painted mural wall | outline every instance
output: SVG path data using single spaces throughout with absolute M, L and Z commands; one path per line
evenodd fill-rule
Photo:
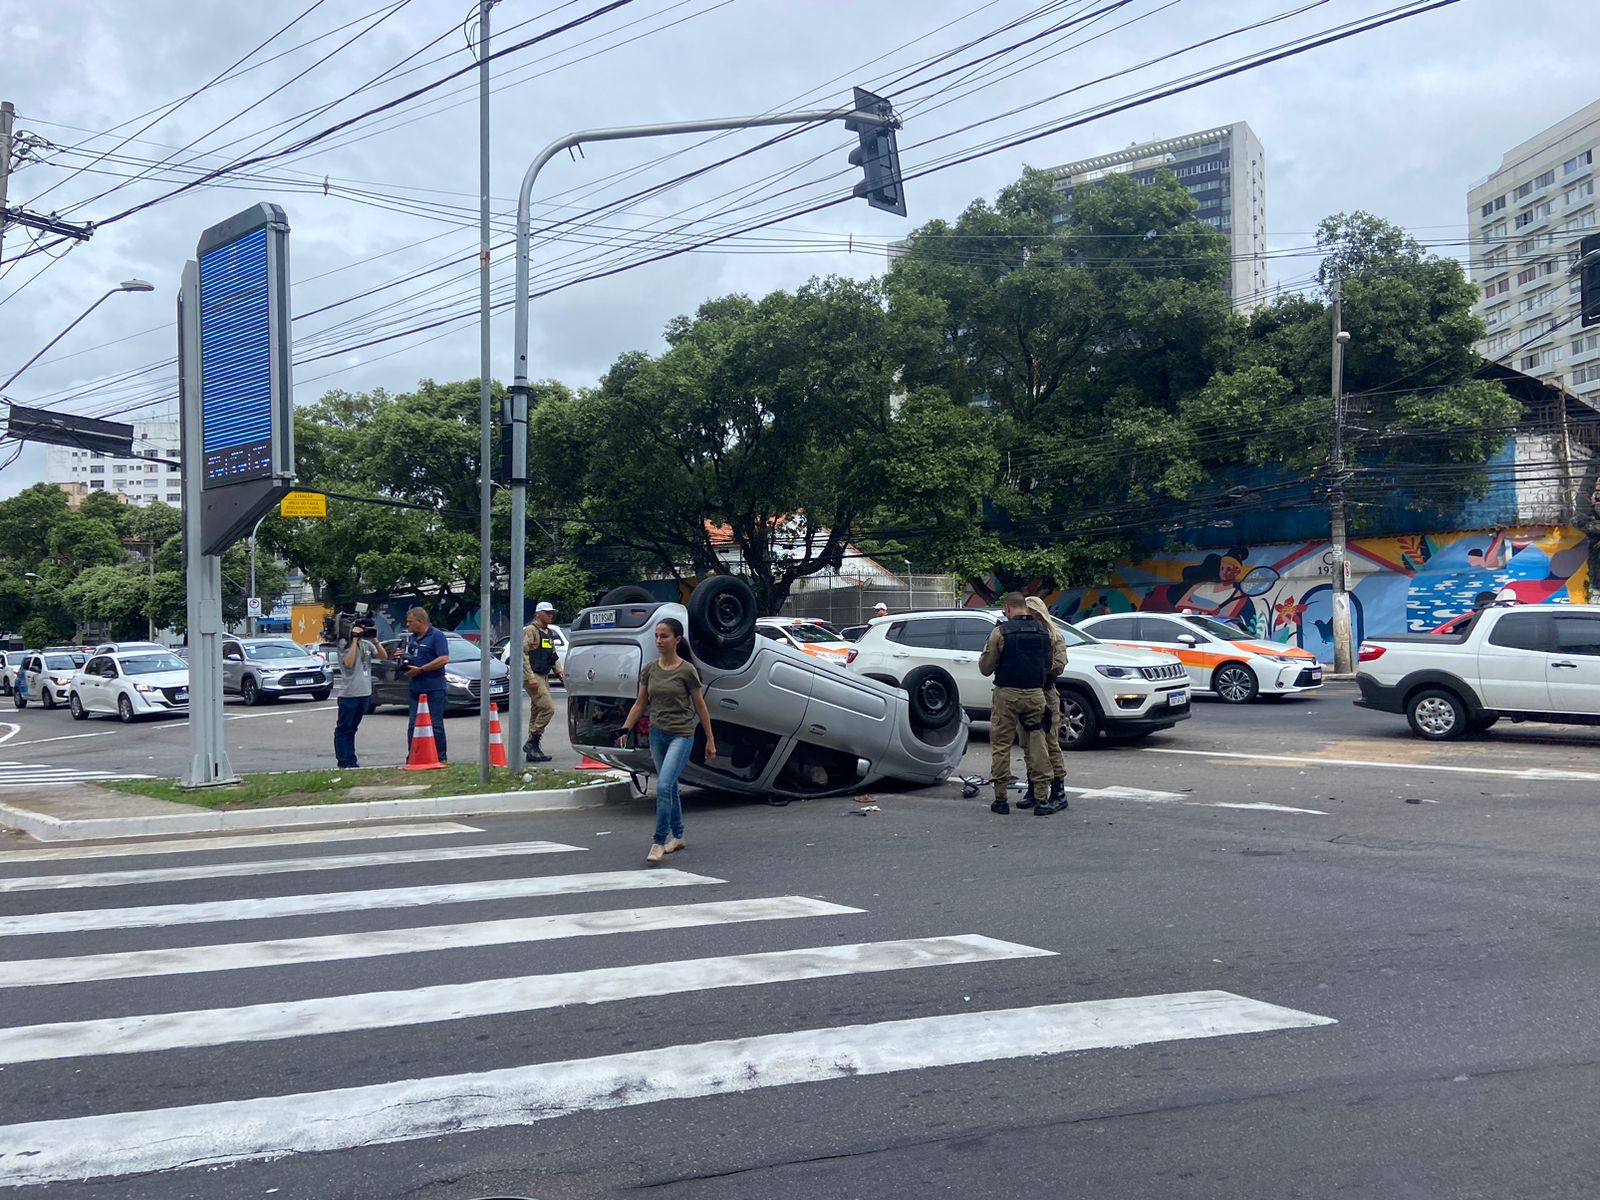
M 1532 526 L 1519 528 L 1356 539 L 1348 543 L 1352 574 L 1351 616 L 1356 641 L 1369 634 L 1428 631 L 1471 609 L 1478 593 L 1509 588 L 1522 603 L 1583 603 L 1588 601 L 1588 538 L 1567 526 Z M 1200 612 L 1239 622 L 1256 637 L 1298 646 L 1332 662 L 1331 546 L 1325 541 L 1188 551 L 1119 564 L 1107 586 L 1061 591 L 1046 597 L 1056 615 L 1069 619 L 1109 612 Z

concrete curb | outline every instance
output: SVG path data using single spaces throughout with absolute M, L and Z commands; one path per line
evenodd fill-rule
M 354 822 L 432 816 L 566 811 L 628 801 L 632 787 L 627 781 L 610 779 L 575 788 L 462 795 L 228 811 L 202 810 L 150 816 L 64 819 L 7 804 L 0 804 L 0 824 L 19 829 L 40 841 L 62 841 L 163 836 L 177 834 L 312 825 L 344 825 Z

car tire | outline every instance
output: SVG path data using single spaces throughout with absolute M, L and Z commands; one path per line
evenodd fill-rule
M 1501 720 L 1499 714 L 1484 714 L 1469 720 L 1469 731 L 1474 734 L 1481 734 L 1486 732 Z
M 1254 700 L 1258 693 L 1258 684 L 1253 671 L 1245 663 L 1235 661 L 1222 664 L 1214 672 L 1211 683 L 1211 689 L 1218 698 L 1229 704 L 1243 704 Z
M 256 706 L 263 703 L 264 699 L 256 682 L 253 678 L 247 676 L 242 680 L 240 693 L 246 706 Z
M 915 668 L 907 674 L 902 686 L 907 695 L 910 721 L 913 730 L 920 736 L 942 731 L 961 718 L 961 709 L 958 689 L 952 676 L 944 668 L 934 665 L 923 665 Z
M 325 701 L 331 696 L 332 688 L 324 688 L 312 692 L 311 695 L 315 701 Z
M 1409 696 L 1406 703 L 1406 716 L 1414 734 L 1426 740 L 1440 741 L 1457 739 L 1470 730 L 1470 721 L 1465 704 L 1457 694 L 1445 688 L 1424 688 Z
M 1100 731 L 1100 718 L 1094 703 L 1087 694 L 1074 689 L 1061 689 L 1060 694 L 1060 726 L 1056 733 L 1061 749 L 1068 751 L 1078 751 L 1090 749 L 1095 745 Z
M 689 644 L 694 654 L 710 665 L 725 670 L 737 669 L 748 661 L 755 648 L 755 632 L 758 613 L 754 593 L 744 580 L 733 576 L 716 576 L 701 583 L 691 595 L 687 607 Z
M 42 689 L 41 696 L 41 704 L 44 709 L 48 710 L 52 710 L 57 707 L 50 687 L 47 685 Z
M 369 697 L 367 706 L 366 706 L 364 715 L 370 715 L 378 710 L 379 704 L 374 700 Z
M 125 695 L 119 695 L 117 705 L 117 713 L 120 720 L 125 724 L 134 722 L 135 714 L 130 698 Z
M 659 599 L 647 589 L 637 585 L 625 585 L 609 590 L 599 599 L 599 605 L 615 605 L 637 603 L 653 603 Z
M 78 693 L 72 692 L 69 697 L 68 707 L 72 717 L 76 720 L 88 720 L 89 713 L 84 707 Z
M 25 709 L 27 705 L 27 699 L 24 693 L 20 691 L 14 691 L 13 696 L 14 707 L 19 710 Z

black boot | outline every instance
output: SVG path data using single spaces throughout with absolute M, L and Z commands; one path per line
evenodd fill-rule
M 1039 816 L 1046 816 L 1067 809 L 1069 805 L 1064 789 L 1064 780 L 1057 779 L 1052 782 L 1048 799 L 1035 808 L 1034 815 Z
M 1030 782 L 1024 796 L 1018 802 L 1016 806 L 1019 810 L 1023 810 L 1034 809 L 1038 801 L 1034 785 Z
M 1007 800 L 1004 784 L 996 787 L 994 791 L 995 797 L 990 807 L 991 812 L 997 815 L 1008 815 L 1011 810 Z
M 553 757 L 543 752 L 541 744 L 541 735 L 533 735 L 524 748 L 527 761 L 531 763 L 549 762 Z

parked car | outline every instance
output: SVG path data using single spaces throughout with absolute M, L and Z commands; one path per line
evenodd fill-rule
M 9 651 L 0 651 L 0 695 L 10 695 L 14 692 L 16 670 L 30 652 L 25 650 L 13 650 Z
M 1176 657 L 1184 664 L 1194 691 L 1211 694 L 1228 703 L 1245 703 L 1262 696 L 1279 696 L 1321 689 L 1324 669 L 1314 654 L 1301 648 L 1253 638 L 1238 627 L 1207 616 L 1188 614 L 1106 614 L 1083 619 L 1078 627 L 1102 641 L 1156 651 Z
M 1365 638 L 1358 650 L 1358 706 L 1406 716 L 1414 735 L 1429 740 L 1448 740 L 1488 730 L 1502 718 L 1582 725 L 1600 724 L 1600 605 L 1525 605 L 1484 609 L 1464 632 L 1384 635 Z
M 1054 623 L 1068 643 L 1069 661 L 1057 684 L 1063 710 L 1058 736 L 1063 749 L 1081 750 L 1091 747 L 1102 733 L 1114 738 L 1134 739 L 1168 728 L 1191 716 L 1190 688 L 1184 669 L 1170 654 L 1103 645 L 1081 629 L 1058 620 Z M 848 669 L 889 684 L 910 687 L 911 676 L 923 666 L 936 665 L 948 672 L 958 686 L 961 706 L 975 719 L 989 720 L 993 681 L 979 672 L 978 659 L 991 631 L 1004 617 L 995 609 L 942 609 L 900 613 L 875 620 L 849 653 Z
M 317 700 L 326 700 L 332 691 L 332 678 L 321 658 L 311 654 L 288 638 L 259 637 L 255 638 L 229 636 L 222 643 L 223 692 L 241 695 L 247 705 L 256 705 L 288 695 L 308 695 Z
M 549 628 L 551 639 L 555 646 L 557 671 L 564 673 L 565 658 L 569 641 L 567 633 L 561 626 L 553 624 Z M 495 642 L 494 656 L 509 667 L 510 661 L 510 649 L 514 640 L 508 636 Z M 520 652 L 522 635 L 519 631 L 514 642 Z M 552 676 L 551 683 L 555 686 L 561 686 L 560 678 Z
M 93 647 L 88 653 L 96 654 L 115 653 L 138 650 L 157 651 L 164 651 L 170 649 L 160 643 L 149 641 L 123 641 L 102 643 Z M 85 652 L 77 647 L 60 647 L 61 650 L 75 652 L 86 657 Z
M 97 714 L 115 715 L 126 724 L 142 716 L 165 714 L 186 714 L 189 710 L 189 666 L 183 659 L 167 650 L 135 650 L 94 654 L 72 679 L 68 703 L 72 716 L 80 721 Z
M 79 652 L 31 651 L 24 654 L 15 670 L 12 692 L 14 706 L 19 710 L 25 708 L 30 701 L 39 703 L 46 709 L 66 704 L 72 679 L 85 660 Z
M 481 703 L 481 651 L 479 645 L 453 634 L 446 634 L 450 658 L 445 669 L 447 711 L 478 711 Z M 372 665 L 372 697 L 367 711 L 373 711 L 383 704 L 409 708 L 409 680 L 403 660 L 405 638 L 383 642 L 390 655 L 388 662 L 374 658 Z M 509 667 L 503 662 L 491 660 L 491 699 L 504 710 L 509 696 Z
M 756 621 L 756 635 L 772 640 L 785 642 L 805 654 L 843 666 L 851 644 L 825 623 L 800 618 L 763 617 Z
M 866 624 L 847 626 L 840 630 L 839 636 L 844 642 L 857 642 L 870 626 Z
M 567 669 L 569 738 L 582 753 L 638 775 L 653 773 L 646 730 L 641 727 L 619 748 L 623 722 L 636 697 L 641 668 L 655 658 L 654 627 L 666 616 L 682 621 L 713 721 L 719 757 L 705 761 L 703 732 L 697 732 L 683 780 L 688 784 L 754 795 L 800 797 L 846 793 L 889 778 L 925 785 L 945 780 L 956 768 L 966 747 L 969 726 L 949 673 L 935 664 L 907 675 L 907 690 L 851 674 L 782 640 L 758 636 L 756 600 L 747 583 L 737 577 L 716 576 L 698 585 L 687 605 L 659 600 L 641 588 L 618 588 L 578 615 L 570 629 Z

